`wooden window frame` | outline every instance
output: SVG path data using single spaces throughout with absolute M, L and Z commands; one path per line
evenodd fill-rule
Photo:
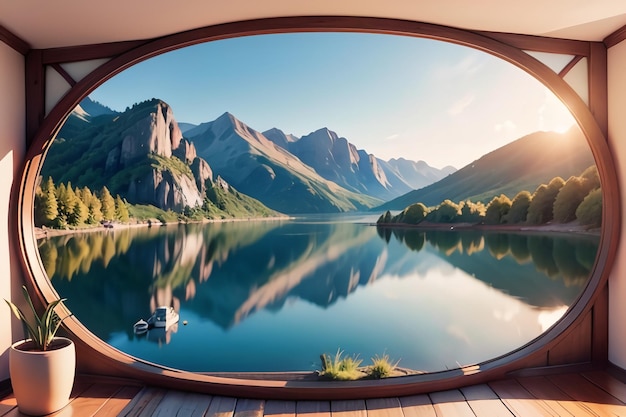
M 41 50 L 26 51 L 27 149 L 22 176 L 15 182 L 11 203 L 13 212 L 12 233 L 17 237 L 26 284 L 41 304 L 58 298 L 39 258 L 33 223 L 34 192 L 47 149 L 71 111 L 81 100 L 105 81 L 141 61 L 176 49 L 200 43 L 250 35 L 303 32 L 361 32 L 410 36 L 449 42 L 477 49 L 498 57 L 524 70 L 548 87 L 569 108 L 587 139 L 596 162 L 603 189 L 603 222 L 597 259 L 585 289 L 563 317 L 550 329 L 532 341 L 510 353 L 470 367 L 376 381 L 356 381 L 332 383 L 304 381 L 286 377 L 257 379 L 249 375 L 219 376 L 175 370 L 136 359 L 115 349 L 96 337 L 73 316 L 64 322 L 64 329 L 77 344 L 78 372 L 131 378 L 159 386 L 223 395 L 270 399 L 345 399 L 408 395 L 457 388 L 515 375 L 550 372 L 563 366 L 605 366 L 608 362 L 608 276 L 615 258 L 620 228 L 620 206 L 616 171 L 606 139 L 608 125 L 606 64 L 606 45 L 600 42 L 573 41 L 521 35 L 471 31 L 412 21 L 380 18 L 331 16 L 310 16 L 261 19 L 215 25 L 154 39 Z M 569 85 L 557 74 L 523 50 L 529 50 L 573 55 L 575 60 L 585 57 L 588 61 L 589 107 L 585 104 Z M 45 74 L 48 67 L 58 70 L 70 87 L 53 109 L 45 116 Z M 74 80 L 62 69 L 61 64 L 103 58 L 110 59 L 81 80 Z

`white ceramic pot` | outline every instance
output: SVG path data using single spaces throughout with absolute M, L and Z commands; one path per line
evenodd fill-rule
M 32 342 L 23 340 L 15 343 L 11 346 L 9 356 L 9 366 L 11 383 L 18 407 L 20 412 L 29 415 L 45 415 L 56 411 L 67 405 L 74 381 L 76 360 L 74 343 L 69 339 L 61 337 L 55 337 L 51 345 L 52 350 L 40 351 L 29 350 Z

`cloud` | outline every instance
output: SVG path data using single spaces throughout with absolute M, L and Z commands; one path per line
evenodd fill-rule
M 448 113 L 453 116 L 459 115 L 464 112 L 467 107 L 470 106 L 475 99 L 475 96 L 471 94 L 468 94 L 458 100 L 448 109 Z
M 460 78 L 467 78 L 472 76 L 479 72 L 484 66 L 483 56 L 478 51 L 469 51 L 469 54 L 449 65 L 438 66 L 434 73 L 435 79 L 440 81 L 451 80 L 457 80 Z
M 393 134 L 389 136 L 385 137 L 385 140 L 394 140 L 400 137 L 400 135 L 396 133 L 397 134 Z
M 506 120 L 502 123 L 496 124 L 494 127 L 494 131 L 498 133 L 502 133 L 501 132 L 506 134 L 514 132 L 517 128 L 517 127 L 514 122 L 510 120 Z

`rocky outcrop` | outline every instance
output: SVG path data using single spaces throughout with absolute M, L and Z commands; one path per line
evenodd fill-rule
M 120 158 L 120 164 L 125 167 L 137 160 L 144 157 L 148 153 L 159 155 L 167 158 L 171 157 L 173 149 L 177 150 L 182 141 L 182 134 L 173 116 L 173 112 L 170 106 L 161 101 L 155 100 L 155 103 L 149 102 L 151 106 L 139 105 L 137 111 L 142 117 L 122 132 L 123 141 L 122 139 Z M 145 107 L 148 107 L 147 112 Z
M 109 151 L 106 160 L 105 171 L 113 173 L 142 166 L 149 167 L 145 173 L 131 176 L 126 194 L 129 201 L 145 204 L 151 204 L 166 210 L 182 211 L 186 207 L 195 207 L 201 205 L 207 188 L 207 181 L 211 183 L 213 173 L 207 162 L 198 157 L 194 144 L 184 138 L 176 120 L 172 109 L 168 104 L 160 100 L 151 100 L 134 106 L 119 116 L 115 123 L 121 130 L 119 136 L 123 140 Z M 190 169 L 187 170 L 172 169 L 166 161 L 176 158 Z M 150 158 L 161 157 L 160 164 Z
M 187 207 L 196 207 L 202 204 L 203 199 L 203 195 L 198 188 L 196 179 L 185 175 L 176 175 L 170 171 L 164 170 L 153 169 L 147 175 L 141 178 L 134 179 L 130 182 L 127 194 L 128 201 L 140 202 L 146 204 L 151 204 L 163 209 L 181 212 Z
M 207 182 L 211 182 L 213 177 L 213 173 L 208 163 L 203 159 L 196 157 L 191 164 L 191 170 L 196 181 L 197 187 L 201 195 L 205 195 L 207 188 Z

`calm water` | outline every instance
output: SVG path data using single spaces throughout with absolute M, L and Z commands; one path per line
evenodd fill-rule
M 402 367 L 426 371 L 436 371 L 487 360 L 508 352 L 537 337 L 559 318 L 584 288 L 598 247 L 598 237 L 445 231 L 383 230 L 360 222 L 376 220 L 354 217 L 267 222 L 247 222 L 126 229 L 51 238 L 40 242 L 40 255 L 55 287 L 77 318 L 105 342 L 136 357 L 175 368 L 196 371 L 283 371 L 320 369 L 320 353 L 334 354 L 339 348 L 347 354 L 358 354 L 366 365 L 374 355 L 387 354 Z M 140 318 L 147 318 L 157 305 L 173 305 L 180 313 L 180 323 L 166 332 L 150 331 L 148 335 L 134 336 L 131 325 Z

